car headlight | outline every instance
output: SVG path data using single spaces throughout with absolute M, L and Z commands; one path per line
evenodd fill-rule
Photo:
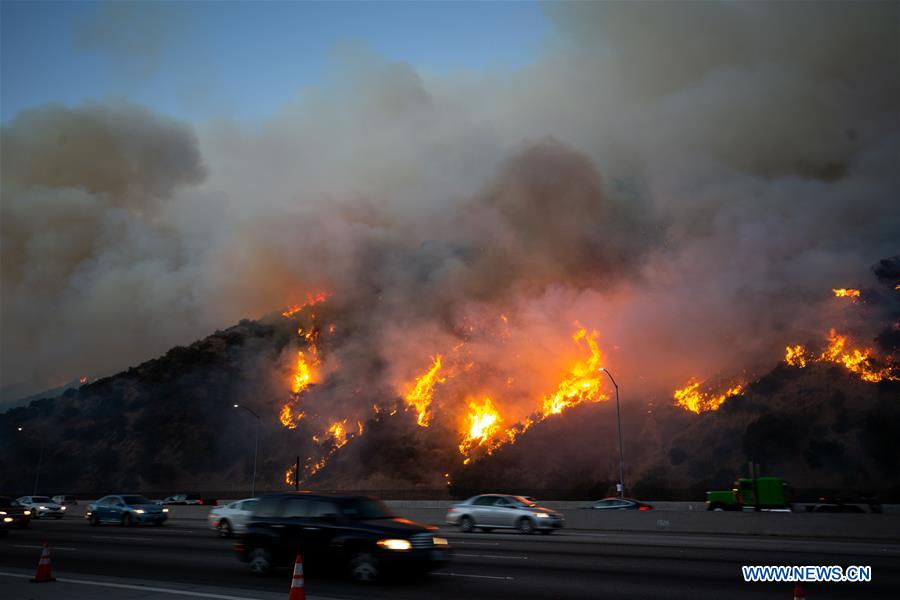
M 9 517 L 4 517 L 2 522 L 9 523 L 13 522 L 13 518 Z
M 0 515 L 5 515 L 8 514 L 4 511 L 0 511 Z
M 162 512 L 164 513 L 168 513 L 169 511 L 169 509 L 167 508 L 162 508 Z
M 436 545 L 448 545 L 448 541 L 446 538 L 438 537 L 433 537 L 433 543 Z
M 62 506 L 61 505 L 60 510 L 65 511 L 67 507 L 66 506 Z
M 42 510 L 46 510 L 46 506 L 39 506 L 39 509 Z
M 134 509 L 134 512 L 137 514 L 143 514 L 145 511 L 142 509 Z
M 29 516 L 31 515 L 31 511 L 30 510 L 27 510 L 23 511 L 23 513 L 25 516 Z
M 534 513 L 534 516 L 538 518 L 549 518 L 550 516 L 549 514 L 545 513 Z
M 382 547 L 390 550 L 399 551 L 406 551 L 411 549 L 411 544 L 409 540 L 401 539 L 385 539 L 377 541 L 377 544 Z

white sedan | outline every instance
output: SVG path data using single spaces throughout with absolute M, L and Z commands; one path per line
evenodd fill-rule
M 239 534 L 244 533 L 248 521 L 256 507 L 258 499 L 253 498 L 236 501 L 224 506 L 221 506 L 213 509 L 209 512 L 208 519 L 210 526 L 217 531 L 220 537 L 230 537 L 235 534 Z
M 66 507 L 54 502 L 48 496 L 21 496 L 16 501 L 22 506 L 31 510 L 32 518 L 37 519 L 43 517 L 53 517 L 60 519 L 65 515 Z

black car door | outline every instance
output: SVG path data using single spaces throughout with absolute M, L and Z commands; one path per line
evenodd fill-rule
M 307 518 L 311 501 L 307 496 L 292 496 L 285 498 L 282 505 L 281 518 L 271 526 L 282 528 L 280 536 L 282 541 L 281 551 L 292 563 L 298 553 L 303 556 L 304 563 L 314 560 L 308 543 Z
M 327 560 L 332 551 L 332 542 L 341 529 L 341 518 L 338 507 L 332 500 L 325 498 L 318 498 L 310 500 L 309 512 L 304 524 L 304 537 L 308 554 Z

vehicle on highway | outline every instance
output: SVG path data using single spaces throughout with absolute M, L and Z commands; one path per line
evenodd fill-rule
M 200 494 L 178 494 L 169 496 L 157 503 L 167 505 L 217 505 L 217 501 L 213 499 L 204 499 Z
M 52 497 L 52 501 L 57 503 L 63 506 L 72 506 L 78 504 L 76 497 L 72 495 L 57 495 Z
M 30 522 L 32 513 L 30 509 L 24 506 L 16 500 L 8 497 L 0 497 L 0 517 L 3 517 L 2 522 L 7 524 L 12 527 L 24 528 L 28 526 Z
M 242 561 L 249 563 L 251 572 L 262 574 L 270 572 L 274 567 L 291 564 L 298 553 L 302 555 L 305 569 L 309 572 L 323 571 L 336 568 L 346 571 L 355 581 L 372 582 L 389 573 L 406 574 L 426 572 L 444 564 L 450 558 L 450 548 L 447 539 L 434 535 L 435 529 L 397 516 L 379 500 L 367 497 L 296 492 L 269 495 L 261 497 L 243 535 L 239 536 L 235 549 Z
M 731 490 L 723 491 L 707 491 L 706 505 L 708 511 L 747 511 L 760 510 L 791 511 L 791 506 L 787 499 L 787 485 L 781 477 L 756 477 L 754 478 L 741 478 L 735 481 Z
M 32 519 L 37 519 L 45 517 L 53 517 L 60 520 L 65 515 L 66 507 L 58 504 L 46 496 L 23 496 L 15 499 L 20 505 L 30 510 Z
M 94 526 L 104 523 L 114 523 L 128 526 L 142 524 L 162 525 L 168 517 L 168 508 L 162 507 L 143 496 L 131 494 L 105 496 L 94 502 L 89 504 L 84 516 Z
M 648 511 L 653 509 L 652 505 L 633 499 L 628 498 L 610 497 L 595 501 L 583 508 L 595 510 L 629 510 Z
M 450 508 L 446 516 L 446 523 L 459 526 L 462 532 L 472 532 L 477 528 L 489 533 L 493 529 L 506 528 L 516 529 L 525 534 L 530 534 L 536 531 L 547 534 L 564 526 L 564 515 L 550 509 L 542 507 L 522 496 L 498 494 L 481 494 L 473 497 Z
M 246 524 L 248 520 L 252 515 L 258 502 L 258 498 L 250 498 L 233 502 L 225 506 L 214 508 L 208 513 L 208 521 L 211 527 L 216 530 L 219 536 L 227 538 L 235 534 L 243 534 L 246 529 Z

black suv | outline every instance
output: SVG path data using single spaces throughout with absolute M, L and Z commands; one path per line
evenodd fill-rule
M 348 496 L 299 492 L 268 495 L 261 498 L 247 524 L 246 532 L 234 546 L 243 561 L 248 562 L 253 573 L 266 574 L 277 566 L 290 565 L 299 553 L 302 557 L 305 570 L 314 572 L 345 568 L 356 581 L 374 581 L 387 572 L 398 574 L 421 573 L 439 567 L 449 559 L 450 551 L 447 539 L 433 535 L 435 528 L 398 517 L 378 499 L 360 496 Z

